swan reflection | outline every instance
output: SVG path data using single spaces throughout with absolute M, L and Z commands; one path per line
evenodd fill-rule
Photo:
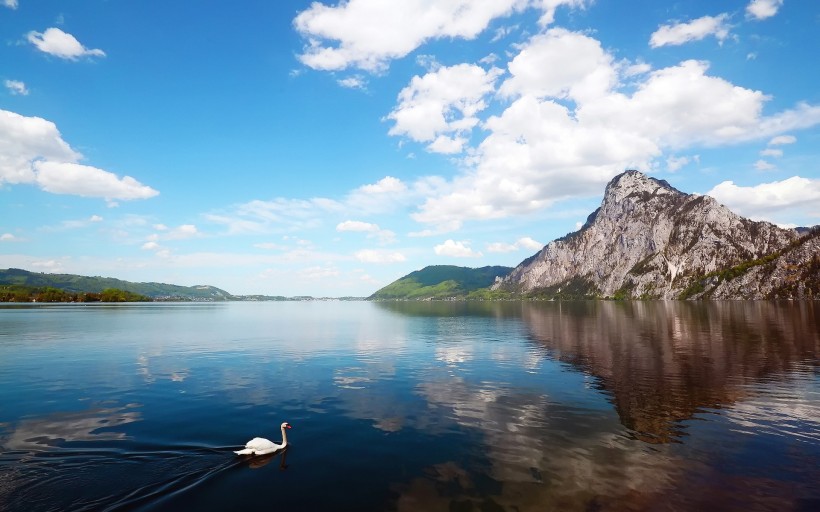
M 287 447 L 279 452 L 263 455 L 250 457 L 244 460 L 244 461 L 248 468 L 253 469 L 259 469 L 264 467 L 271 463 L 275 459 L 280 458 L 279 470 L 283 471 L 288 468 L 286 461 L 288 452 L 290 451 L 291 447 Z

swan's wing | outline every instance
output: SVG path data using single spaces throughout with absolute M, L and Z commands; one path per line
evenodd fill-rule
M 263 452 L 277 449 L 277 445 L 267 439 L 256 437 L 246 443 L 245 448 L 253 450 L 255 452 Z

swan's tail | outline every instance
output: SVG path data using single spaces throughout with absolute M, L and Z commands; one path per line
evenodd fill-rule
M 248 448 L 237 451 L 234 451 L 235 454 L 240 455 L 249 455 L 254 453 L 254 451 L 252 449 Z

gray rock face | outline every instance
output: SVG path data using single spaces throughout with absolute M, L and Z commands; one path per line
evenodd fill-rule
M 706 291 L 722 298 L 746 298 L 746 290 L 741 287 L 714 289 L 718 282 L 702 285 L 703 289 L 693 293 L 691 286 L 703 280 L 703 276 L 786 249 L 801 236 L 795 230 L 783 229 L 766 222 L 755 222 L 737 215 L 710 197 L 682 193 L 664 181 L 650 178 L 637 171 L 628 171 L 616 177 L 608 184 L 600 207 L 580 230 L 548 244 L 541 251 L 518 266 L 505 278 L 496 282 L 492 288 L 530 294 L 543 289 L 558 295 L 571 290 L 573 295 L 636 298 L 678 298 L 682 295 L 701 297 Z M 766 295 L 766 287 L 758 287 L 754 295 Z M 762 277 L 749 276 L 748 286 L 752 289 L 751 282 Z

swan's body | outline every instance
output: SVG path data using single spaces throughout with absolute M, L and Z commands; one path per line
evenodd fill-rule
M 283 442 L 280 444 L 275 443 L 267 439 L 256 437 L 247 442 L 244 449 L 233 452 L 239 455 L 261 455 L 270 454 L 285 449 L 288 443 L 287 442 L 286 429 L 290 429 L 291 425 L 284 421 L 281 426 L 281 430 Z

